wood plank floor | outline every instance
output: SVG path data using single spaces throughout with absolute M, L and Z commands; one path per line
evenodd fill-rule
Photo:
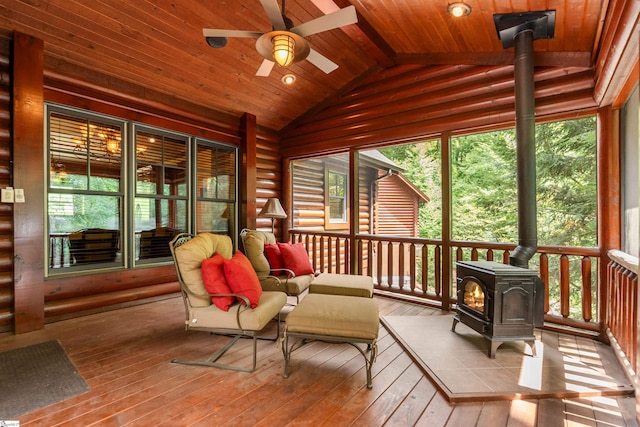
M 381 325 L 379 341 L 379 354 L 373 368 L 373 389 L 366 389 L 363 357 L 351 346 L 312 342 L 293 353 L 289 379 L 282 378 L 283 358 L 278 343 L 263 341 L 258 342 L 258 368 L 253 374 L 169 363 L 173 357 L 204 360 L 229 339 L 200 332 L 185 332 L 182 326 L 184 320 L 182 300 L 177 297 L 157 302 L 50 324 L 43 330 L 21 335 L 0 334 L 0 351 L 54 339 L 58 339 L 91 388 L 90 392 L 18 417 L 21 426 L 209 426 L 217 425 L 262 426 L 348 426 L 511 426 L 635 426 L 635 397 L 524 400 L 450 404 Z M 421 315 L 432 309 L 377 296 L 381 315 Z M 250 366 L 250 340 L 242 340 L 224 360 Z

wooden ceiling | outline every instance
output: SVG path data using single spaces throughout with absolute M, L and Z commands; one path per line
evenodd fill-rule
M 255 115 L 259 126 L 276 131 L 285 128 L 306 112 L 345 93 L 378 71 L 399 64 L 454 64 L 503 65 L 513 63 L 513 49 L 503 50 L 493 19 L 494 14 L 547 10 L 556 10 L 555 38 L 534 41 L 537 65 L 592 67 L 598 48 L 608 0 L 466 0 L 473 10 L 470 15 L 456 19 L 447 13 L 448 0 L 286 0 L 286 15 L 297 25 L 353 4 L 358 14 L 359 23 L 306 37 L 311 47 L 339 65 L 336 71 L 326 75 L 306 60 L 284 69 L 276 65 L 268 78 L 254 76 L 263 59 L 255 49 L 254 39 L 233 37 L 223 49 L 210 48 L 202 35 L 202 28 L 271 31 L 270 21 L 258 0 L 197 1 L 185 0 L 0 0 L 0 38 L 11 39 L 15 30 L 44 40 L 46 71 L 104 85 L 122 92 L 142 93 L 150 99 L 186 109 L 208 109 L 239 117 L 246 112 Z M 288 73 L 296 75 L 298 80 L 291 87 L 281 83 L 280 78 Z

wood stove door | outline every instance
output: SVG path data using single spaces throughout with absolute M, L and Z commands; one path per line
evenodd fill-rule
M 494 324 L 511 325 L 528 325 L 533 324 L 533 303 L 534 303 L 531 286 L 523 286 L 512 283 L 507 285 L 497 286 L 496 293 L 496 298 L 495 305 L 498 310 L 496 314 L 498 318 L 494 318 Z

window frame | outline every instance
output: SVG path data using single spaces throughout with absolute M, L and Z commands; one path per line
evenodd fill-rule
M 325 201 L 324 205 L 325 213 L 325 229 L 330 230 L 341 230 L 349 228 L 349 176 L 347 168 L 338 166 L 329 162 L 325 162 L 325 178 L 324 187 Z M 344 181 L 343 186 L 344 195 L 342 197 L 333 195 L 331 193 L 331 175 L 334 175 L 342 177 Z M 342 200 L 343 208 L 343 214 L 341 219 L 331 217 L 331 205 L 332 199 L 338 199 Z

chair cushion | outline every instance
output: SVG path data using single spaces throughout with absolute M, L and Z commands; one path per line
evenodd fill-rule
M 202 279 L 201 266 L 204 260 L 211 257 L 216 252 L 225 258 L 230 258 L 233 254 L 233 245 L 230 237 L 226 236 L 209 233 L 199 233 L 190 240 L 175 249 L 175 257 L 179 267 L 181 275 L 186 286 L 191 293 L 187 295 L 190 303 L 193 307 L 208 306 L 212 304 L 211 298 L 208 295 Z
M 270 265 L 264 253 L 264 244 L 275 244 L 276 240 L 274 234 L 255 230 L 251 230 L 247 231 L 243 239 L 243 243 L 246 257 L 248 258 L 258 276 L 266 276 L 270 274 Z
M 258 306 L 254 309 L 250 309 L 237 303 L 231 306 L 229 312 L 224 312 L 215 306 L 191 308 L 189 315 L 189 329 L 205 328 L 226 329 L 237 329 L 238 327 L 236 320 L 236 310 L 240 310 L 240 327 L 245 330 L 252 331 L 258 331 L 264 328 L 267 323 L 276 317 L 286 303 L 286 294 L 282 292 L 263 292 L 260 298 Z
M 262 292 L 262 288 L 256 273 L 247 257 L 241 251 L 237 251 L 231 259 L 225 259 L 223 265 L 225 276 L 232 292 L 245 296 L 249 299 L 251 308 L 257 308 Z
M 282 258 L 285 268 L 292 270 L 295 276 L 310 274 L 314 273 L 313 269 L 310 262 L 308 254 L 304 245 L 300 242 L 292 244 L 288 243 L 278 243 L 282 256 Z
M 201 270 L 205 289 L 210 293 L 227 294 L 231 294 L 232 292 L 225 277 L 224 267 L 223 266 L 225 258 L 218 253 L 216 253 L 210 258 L 203 260 Z M 229 308 L 236 300 L 234 296 L 212 296 L 212 302 L 220 309 L 227 312 Z

